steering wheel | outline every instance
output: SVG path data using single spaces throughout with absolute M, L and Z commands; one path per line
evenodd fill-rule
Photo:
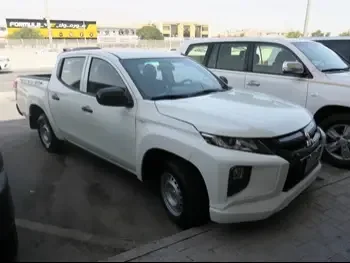
M 193 82 L 191 79 L 190 79 L 185 79 L 181 81 L 180 84 L 187 84 L 185 83 L 190 84 Z

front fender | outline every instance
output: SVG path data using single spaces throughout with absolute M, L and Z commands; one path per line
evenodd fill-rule
M 139 137 L 137 144 L 136 164 L 136 169 L 137 177 L 142 181 L 142 166 L 143 158 L 147 152 L 152 149 L 158 149 L 167 151 L 187 160 L 191 159 L 191 155 L 194 150 L 196 144 L 202 139 L 200 135 L 197 130 L 193 127 L 186 127 L 186 129 L 182 129 L 172 128 L 165 126 L 157 126 L 152 127 L 156 129 L 152 129 L 148 128 L 139 130 Z

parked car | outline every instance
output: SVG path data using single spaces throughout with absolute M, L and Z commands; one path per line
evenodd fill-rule
M 349 63 L 350 61 L 350 37 L 313 37 L 308 39 L 321 43 L 334 51 L 343 58 Z
M 227 38 L 225 39 L 207 39 L 185 42 L 180 48 L 180 52 L 190 57 L 210 69 L 213 73 L 227 78 L 228 84 L 240 89 L 261 92 L 276 96 L 307 108 L 313 115 L 316 122 L 327 134 L 327 145 L 324 152 L 323 159 L 334 166 L 345 168 L 350 168 L 350 149 L 348 141 L 350 137 L 350 78 L 349 65 L 330 49 L 319 43 L 310 40 L 296 39 L 246 38 Z
M 18 247 L 18 243 L 17 232 L 15 222 L 14 207 L 11 194 L 10 188 L 4 166 L 4 162 L 0 151 L 0 260 L 6 262 L 10 261 L 11 262 L 16 260 L 17 256 Z
M 15 88 L 18 111 L 26 117 L 32 129 L 37 129 L 42 145 L 50 152 L 58 151 L 64 141 L 68 141 L 129 171 L 143 181 L 158 182 L 163 204 L 171 219 L 181 227 L 186 228 L 206 222 L 208 218 L 219 223 L 251 221 L 266 218 L 285 207 L 314 181 L 321 167 L 319 160 L 323 150 L 325 135 L 316 125 L 310 113 L 302 107 L 261 93 L 232 89 L 203 66 L 175 52 L 167 52 L 126 50 L 122 51 L 100 49 L 64 52 L 59 55 L 52 75 L 30 75 L 18 77 Z
M 11 71 L 11 63 L 9 57 L 5 56 L 0 56 L 0 72 L 9 71 Z

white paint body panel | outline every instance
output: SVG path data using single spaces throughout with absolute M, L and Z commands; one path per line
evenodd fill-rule
M 210 200 L 210 214 L 213 221 L 220 222 L 229 222 L 248 221 L 266 217 L 284 207 L 315 179 L 320 165 L 304 180 L 286 193 L 282 193 L 282 187 L 286 179 L 289 165 L 287 161 L 277 156 L 257 154 L 225 149 L 210 145 L 202 137 L 198 131 L 236 137 L 271 137 L 290 133 L 305 127 L 312 119 L 310 113 L 301 107 L 274 97 L 258 93 L 234 90 L 192 98 L 175 100 L 159 101 L 144 100 L 129 76 L 115 55 L 102 50 L 68 52 L 59 55 L 58 59 L 74 56 L 87 56 L 80 92 L 74 92 L 64 87 L 57 78 L 54 70 L 50 82 L 43 81 L 39 82 L 24 77 L 19 79 L 17 90 L 17 103 L 21 111 L 28 117 L 30 106 L 34 104 L 42 108 L 47 115 L 57 136 L 61 139 L 67 140 L 129 171 L 142 180 L 141 168 L 144 155 L 147 151 L 157 148 L 173 153 L 191 162 L 202 174 Z M 111 63 L 121 75 L 129 90 L 135 105 L 129 109 L 125 108 L 107 107 L 98 104 L 95 98 L 84 93 L 86 89 L 88 63 L 92 56 L 106 60 Z M 230 199 L 226 195 L 229 169 L 236 165 L 248 165 L 253 167 L 250 185 L 244 190 Z M 165 53 L 143 53 L 141 57 L 163 57 Z M 95 114 L 89 114 L 80 110 L 83 105 L 89 105 Z M 137 57 L 139 53 L 133 52 L 119 55 L 126 57 Z M 60 96 L 61 101 L 53 101 L 50 96 L 55 93 Z M 166 56 L 181 56 L 173 52 L 168 52 Z

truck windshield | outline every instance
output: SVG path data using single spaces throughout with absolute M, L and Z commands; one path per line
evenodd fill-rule
M 301 41 L 299 42 L 293 42 L 294 46 L 296 46 L 313 64 L 316 68 L 323 72 L 330 72 L 345 71 L 349 70 L 349 65 L 346 64 L 342 58 L 338 56 L 335 52 L 320 43 L 311 41 L 307 41 L 303 42 Z
M 177 58 L 153 58 L 131 59 L 124 59 L 120 61 L 134 82 L 144 99 L 156 100 L 163 99 L 173 99 L 204 95 L 210 93 L 223 91 L 229 88 L 212 73 L 202 66 L 188 58 L 182 57 Z

